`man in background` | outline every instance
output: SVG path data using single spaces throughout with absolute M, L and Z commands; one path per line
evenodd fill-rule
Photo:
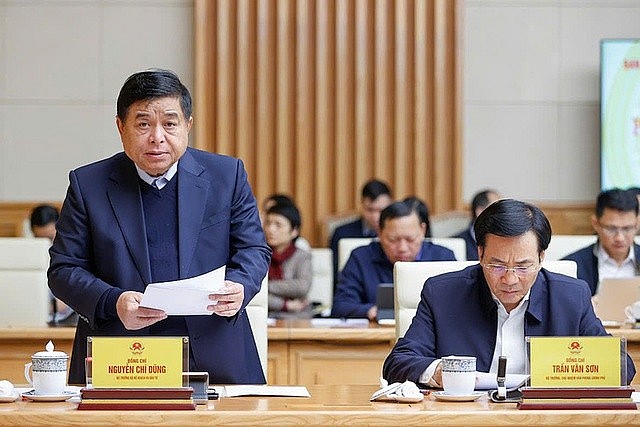
M 46 238 L 53 242 L 56 234 L 56 223 L 59 218 L 59 212 L 54 206 L 48 205 L 39 205 L 32 210 L 30 217 L 30 226 L 33 236 L 37 238 Z M 69 307 L 65 303 L 54 297 L 49 289 L 50 311 L 50 317 L 48 323 L 51 326 L 76 326 L 78 319 L 77 314 Z
M 490 189 L 486 189 L 475 194 L 472 200 L 470 209 L 472 218 L 468 228 L 463 232 L 453 237 L 464 238 L 466 245 L 467 260 L 478 260 L 478 247 L 475 236 L 474 228 L 474 223 L 479 214 L 488 206 L 500 198 L 499 194 L 495 191 Z
M 577 265 L 577 277 L 588 282 L 592 295 L 597 294 L 600 281 L 605 278 L 626 278 L 638 275 L 638 262 L 640 254 L 640 246 L 634 243 L 634 237 L 638 230 L 638 216 L 639 208 L 638 199 L 633 191 L 617 189 L 611 189 L 600 193 L 597 198 L 595 214 L 591 218 L 592 225 L 598 236 L 597 242 L 568 255 L 564 259 L 576 261 Z
M 334 291 L 338 280 L 338 243 L 341 238 L 349 238 L 376 237 L 379 231 L 379 224 L 380 212 L 392 203 L 392 194 L 388 185 L 383 181 L 376 179 L 371 179 L 364 184 L 361 191 L 361 217 L 356 220 L 336 228 L 330 240 L 330 246 L 333 255 Z
M 449 249 L 424 240 L 427 225 L 421 217 L 420 201 L 408 200 L 393 203 L 382 211 L 379 222 L 380 226 L 379 240 L 353 250 L 340 276 L 332 307 L 332 317 L 366 318 L 372 320 L 376 319 L 377 313 L 376 301 L 378 285 L 384 283 L 393 283 L 393 264 L 398 261 L 443 261 L 456 260 L 453 252 Z
M 238 159 L 188 148 L 189 132 L 193 122 L 190 92 L 173 72 L 165 70 L 148 70 L 131 75 L 125 82 L 118 95 L 116 122 L 124 150 L 111 157 L 70 171 L 70 183 L 57 226 L 57 232 L 51 251 L 52 260 L 48 273 L 50 287 L 55 295 L 76 310 L 81 317 L 76 331 L 69 375 L 69 383 L 82 384 L 85 380 L 84 369 L 88 336 L 189 336 L 189 371 L 208 371 L 210 383 L 266 383 L 245 307 L 260 290 L 262 280 L 267 273 L 271 251 L 265 241 L 254 196 L 249 185 L 243 163 Z M 224 286 L 220 292 L 209 295 L 211 315 L 169 316 L 164 311 L 140 306 L 143 294 L 148 283 L 172 281 L 198 276 L 226 265 Z

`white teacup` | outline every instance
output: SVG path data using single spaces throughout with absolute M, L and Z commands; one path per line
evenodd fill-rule
M 635 323 L 636 321 L 640 320 L 640 301 L 637 301 L 632 304 L 626 307 L 625 308 L 625 313 L 627 317 L 630 321 Z
M 476 372 L 476 357 L 468 356 L 446 356 L 441 359 L 442 377 L 442 385 L 446 394 L 455 395 L 470 395 L 475 390 Z
M 60 351 L 54 351 L 53 346 L 50 340 L 46 347 L 47 350 L 38 352 L 32 355 L 32 362 L 25 364 L 24 375 L 29 384 L 34 388 L 36 395 L 61 395 L 65 388 L 66 384 L 68 355 Z

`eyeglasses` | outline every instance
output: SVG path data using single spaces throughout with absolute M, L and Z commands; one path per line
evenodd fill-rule
M 533 264 L 526 266 L 506 267 L 508 266 L 497 264 L 482 264 L 483 268 L 484 268 L 491 274 L 495 276 L 504 276 L 508 271 L 512 271 L 516 276 L 521 277 L 525 277 L 530 274 L 538 270 L 539 265 Z
M 620 233 L 627 236 L 630 235 L 635 234 L 636 230 L 636 226 L 626 226 L 622 227 L 610 226 L 599 224 L 601 228 L 606 235 L 610 237 L 615 237 Z

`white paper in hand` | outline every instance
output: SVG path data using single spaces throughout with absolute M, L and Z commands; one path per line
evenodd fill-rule
M 214 293 L 219 293 L 224 286 L 226 266 L 223 266 L 205 274 L 191 278 L 168 282 L 162 282 L 149 284 L 146 288 L 140 306 L 142 307 L 158 309 L 165 311 L 169 315 L 210 315 L 213 313 L 207 310 L 207 305 L 214 305 L 218 302 L 209 300 L 208 295 Z

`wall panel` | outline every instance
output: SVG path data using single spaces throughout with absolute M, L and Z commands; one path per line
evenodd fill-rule
M 286 192 L 295 198 L 302 211 L 304 236 L 317 246 L 324 246 L 322 227 L 327 217 L 358 209 L 360 186 L 373 175 L 389 182 L 398 198 L 413 194 L 425 199 L 435 214 L 460 207 L 459 104 L 456 18 L 458 14 L 458 2 L 439 0 L 214 0 L 196 0 L 194 6 L 195 20 L 195 113 L 194 146 L 210 151 L 239 156 L 245 161 L 252 187 L 259 201 L 272 192 Z

